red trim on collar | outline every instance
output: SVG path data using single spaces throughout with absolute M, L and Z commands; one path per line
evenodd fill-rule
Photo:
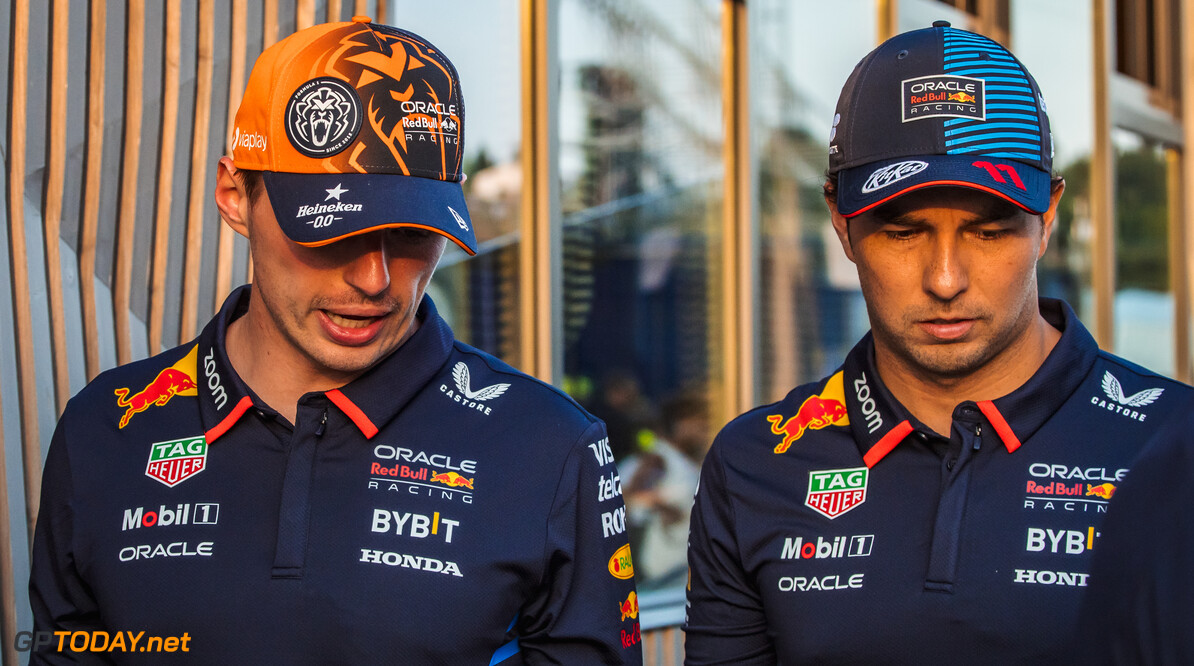
M 227 416 L 217 425 L 205 433 L 205 439 L 208 444 L 212 443 L 230 429 L 249 408 L 252 404 L 252 399 L 248 396 L 244 396 L 234 407 L 231 413 Z
M 351 419 L 368 440 L 373 437 L 380 431 L 376 427 L 360 408 L 356 406 L 353 402 L 338 389 L 333 389 L 324 394 Z
M 909 421 L 905 420 L 887 433 L 877 442 L 872 446 L 864 456 L 864 462 L 869 469 L 876 464 L 892 450 L 909 434 L 914 430 Z
M 980 410 L 988 419 L 1004 443 L 1006 448 L 1009 453 L 1013 452 L 1021 446 L 1021 442 L 1012 430 L 1007 422 L 992 401 L 981 401 L 976 403 Z

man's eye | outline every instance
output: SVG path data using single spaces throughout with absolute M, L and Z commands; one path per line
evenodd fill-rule
M 433 233 L 427 230 L 411 227 L 398 227 L 390 230 L 393 236 L 405 242 L 419 242 L 428 240 L 432 237 Z
M 915 229 L 905 228 L 889 228 L 882 231 L 889 239 L 899 241 L 910 240 L 916 236 L 919 231 Z
M 979 229 L 975 231 L 977 237 L 982 240 L 997 240 L 1006 237 L 1010 232 L 1006 229 Z

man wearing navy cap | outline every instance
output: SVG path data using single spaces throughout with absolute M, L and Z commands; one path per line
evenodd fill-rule
M 254 284 L 237 289 L 194 342 L 101 375 L 69 402 L 48 453 L 32 560 L 33 662 L 92 661 L 286 664 L 641 663 L 637 602 L 619 478 L 602 424 L 562 393 L 457 340 L 424 291 L 448 240 L 473 255 L 477 246 L 461 187 L 465 108 L 455 68 L 437 48 L 417 35 L 359 18 L 300 31 L 266 50 L 256 63 L 234 125 L 231 156 L 219 160 L 215 198 L 222 220 L 250 240 Z
M 825 199 L 844 253 L 856 265 L 872 328 L 833 375 L 735 419 L 719 434 L 704 464 L 691 524 L 689 609 L 686 625 L 688 663 L 1037 663 L 1063 661 L 1076 655 L 1075 623 L 1107 505 L 1144 438 L 1165 424 L 1172 408 L 1190 396 L 1190 388 L 1101 351 L 1067 304 L 1038 296 L 1036 264 L 1047 248 L 1065 181 L 1051 177 L 1052 140 L 1042 94 L 1024 66 L 1001 45 L 938 21 L 933 27 L 902 34 L 880 45 L 860 62 L 842 89 L 831 131 Z

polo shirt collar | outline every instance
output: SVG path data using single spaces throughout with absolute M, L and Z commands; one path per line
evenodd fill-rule
M 366 438 L 371 438 L 400 412 L 438 372 L 447 361 L 454 341 L 452 330 L 438 313 L 431 298 L 425 294 L 415 314 L 421 327 L 396 350 L 365 373 L 345 386 L 324 392 L 328 399 L 350 419 Z M 216 315 L 200 333 L 197 343 L 197 368 L 199 405 L 206 439 L 209 445 L 227 432 L 251 406 L 273 412 L 241 379 L 228 360 L 225 342 L 228 324 L 247 312 L 252 287 L 245 285 L 232 292 Z
M 1061 338 L 1037 371 L 1025 384 L 1003 397 L 980 402 L 964 401 L 959 407 L 974 407 L 986 418 L 1009 453 L 1014 452 L 1026 441 L 1058 410 L 1080 385 L 1097 359 L 1098 345 L 1067 303 L 1056 299 L 1041 298 L 1038 305 L 1042 316 L 1062 333 Z M 848 355 L 842 368 L 846 408 L 854 438 L 868 467 L 872 467 L 912 433 L 919 432 L 928 437 L 937 437 L 935 433 L 916 419 L 888 390 L 880 379 L 874 364 L 874 341 L 869 331 Z

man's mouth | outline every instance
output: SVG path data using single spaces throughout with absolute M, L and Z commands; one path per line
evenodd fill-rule
M 955 318 L 935 318 L 919 321 L 920 327 L 933 338 L 944 341 L 950 341 L 962 338 L 968 334 L 975 323 L 975 319 Z
M 352 329 L 364 328 L 380 317 L 376 316 L 363 316 L 342 314 L 338 314 L 330 311 L 325 310 L 323 311 L 332 322 L 338 326 L 345 328 Z

